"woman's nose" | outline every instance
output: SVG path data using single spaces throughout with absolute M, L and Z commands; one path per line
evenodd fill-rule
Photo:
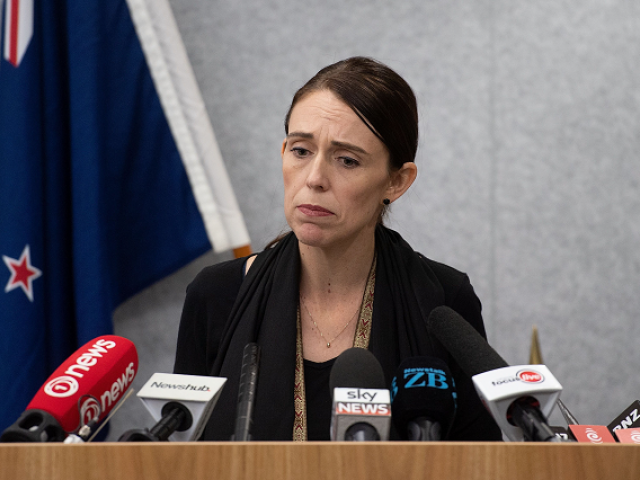
M 309 169 L 307 177 L 307 184 L 308 188 L 325 190 L 329 187 L 328 168 L 328 162 L 324 155 L 318 154 L 312 161 L 309 166 Z

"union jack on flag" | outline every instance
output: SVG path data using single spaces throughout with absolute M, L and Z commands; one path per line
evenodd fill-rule
M 34 0 L 5 0 L 4 27 L 4 45 L 3 58 L 15 67 L 18 67 L 31 40 L 33 34 L 34 14 L 33 4 Z

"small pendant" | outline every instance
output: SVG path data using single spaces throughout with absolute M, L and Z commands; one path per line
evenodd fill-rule
M 330 342 L 327 342 L 327 348 L 330 348 Z

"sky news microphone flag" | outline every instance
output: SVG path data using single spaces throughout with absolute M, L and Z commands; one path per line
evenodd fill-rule
M 0 257 L 0 383 L 0 432 L 17 419 L 43 382 L 72 352 L 89 340 L 112 331 L 112 312 L 119 303 L 212 248 L 217 252 L 249 245 L 248 234 L 234 195 L 197 85 L 167 0 L 0 0 L 2 14 L 0 74 Z

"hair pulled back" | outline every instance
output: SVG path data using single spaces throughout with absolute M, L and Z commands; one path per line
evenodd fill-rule
M 325 67 L 296 92 L 285 118 L 285 133 L 289 134 L 289 122 L 292 111 L 297 102 L 310 93 L 321 90 L 329 90 L 351 108 L 363 121 L 367 126 L 384 144 L 389 152 L 391 170 L 398 170 L 406 162 L 414 162 L 418 144 L 418 114 L 416 98 L 411 88 L 403 78 L 384 64 L 367 57 L 352 57 Z

